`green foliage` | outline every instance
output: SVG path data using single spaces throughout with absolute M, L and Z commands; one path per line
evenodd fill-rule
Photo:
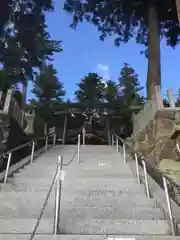
M 2 90 L 4 94 L 5 93 L 6 93 L 9 87 L 10 88 L 12 86 L 12 82 L 10 77 L 5 69 L 1 69 L 0 72 L 0 90 Z
M 175 1 L 164 0 L 154 0 L 150 1 L 138 0 L 122 0 L 118 1 L 114 0 L 110 1 L 106 0 L 92 0 L 94 1 L 89 0 L 85 1 L 79 0 L 66 0 L 65 2 L 64 9 L 72 14 L 73 14 L 73 22 L 72 26 L 75 27 L 77 26 L 78 22 L 85 20 L 94 24 L 98 28 L 100 35 L 101 40 L 103 40 L 108 36 L 115 36 L 115 43 L 117 46 L 122 42 L 126 42 L 135 37 L 138 43 L 147 45 L 148 39 L 148 7 L 151 6 L 156 9 L 158 20 L 159 20 L 160 34 L 165 37 L 168 45 L 175 46 L 179 41 L 179 37 L 180 31 L 179 24 L 177 16 L 176 7 Z
M 51 0 L 22 0 L 24 1 L 16 0 L 1 0 L 0 17 L 0 36 L 2 36 L 5 27 L 9 21 L 13 21 L 16 25 L 16 19 L 29 14 L 35 14 L 37 15 L 42 12 L 47 11 L 53 10 L 53 1 Z
M 135 38 L 137 43 L 143 44 L 149 48 L 142 51 L 148 58 L 147 90 L 147 96 L 150 100 L 153 93 L 153 87 L 151 86 L 157 85 L 161 86 L 160 61 L 160 38 L 165 38 L 167 45 L 174 47 L 180 42 L 180 30 L 175 1 L 163 0 L 150 0 L 146 1 L 142 0 L 111 0 L 113 1 L 105 0 L 65 0 L 64 9 L 73 15 L 73 22 L 72 27 L 76 28 L 79 22 L 85 20 L 95 25 L 100 33 L 100 39 L 102 40 L 111 35 L 114 39 L 115 45 L 118 46 L 122 43 L 127 43 L 130 39 Z
M 140 86 L 140 82 L 139 81 L 138 76 L 135 72 L 135 70 L 126 63 L 125 63 L 120 73 L 119 81 L 119 85 L 121 92 L 120 91 L 121 99 L 123 99 L 124 105 L 124 106 L 128 107 L 133 106 L 138 106 L 144 104 L 144 98 L 140 95 L 140 91 L 144 90 L 142 89 L 144 88 Z
M 50 124 L 52 120 L 55 107 L 59 104 L 62 103 L 65 92 L 63 85 L 61 82 L 59 82 L 56 76 L 57 72 L 56 71 L 53 67 L 52 65 L 44 65 L 44 66 L 41 71 L 40 74 L 38 74 L 34 83 L 34 87 L 32 91 L 32 93 L 36 96 L 37 100 L 33 102 L 34 106 L 36 106 L 36 113 L 48 123 Z
M 0 45 L 0 63 L 2 63 L 4 67 L 13 80 L 13 81 L 26 83 L 30 79 L 32 80 L 35 69 L 40 69 L 46 60 L 52 60 L 53 53 L 62 51 L 61 42 L 57 41 L 51 40 L 50 36 L 47 30 L 47 25 L 45 24 L 45 20 L 44 11 L 49 10 L 53 10 L 52 0 L 39 0 L 29 1 L 31 0 L 13 2 L 13 5 L 9 8 L 11 1 L 3 2 L 0 12 L 6 9 L 5 13 L 9 12 L 8 16 L 4 16 L 4 20 L 0 18 L 0 26 L 2 26 L 6 18 L 7 23 L 10 17 L 10 24 L 7 24 L 6 28 L 3 28 L 3 33 L 1 34 Z
M 132 116 L 133 112 L 130 107 L 136 106 L 140 106 L 144 104 L 144 96 L 143 98 L 140 91 L 144 88 L 140 86 L 140 82 L 139 81 L 138 76 L 133 68 L 131 67 L 130 67 L 126 62 L 120 72 L 120 75 L 118 79 L 119 83 L 117 84 L 118 88 L 118 96 L 117 101 L 119 105 L 116 115 L 118 115 L 121 117 L 118 119 L 114 119 L 111 123 L 113 127 L 116 131 L 117 133 L 127 137 L 131 135 L 133 127 L 132 124 Z
M 130 136 L 132 132 L 132 115 L 133 111 L 132 111 L 131 107 L 135 106 L 139 106 L 144 104 L 144 99 L 141 95 L 141 90 L 144 88 L 140 86 L 138 76 L 133 68 L 132 69 L 126 62 L 120 72 L 120 75 L 118 79 L 118 83 L 112 80 L 108 80 L 106 84 L 102 83 L 102 78 L 95 73 L 90 73 L 82 79 L 78 85 L 78 89 L 75 93 L 77 100 L 82 103 L 93 103 L 95 108 L 97 103 L 105 103 L 103 102 L 111 103 L 116 105 L 113 110 L 116 112 L 112 115 L 120 116 L 118 118 L 114 118 L 108 117 L 110 126 L 117 132 L 120 134 L 120 127 L 121 129 L 121 133 L 125 136 Z M 97 118 L 95 122 L 99 121 Z
M 45 65 L 42 69 L 39 75 L 37 75 L 35 82 L 35 86 L 32 92 L 38 98 L 40 102 L 48 102 L 58 100 L 58 101 L 62 101 L 62 97 L 65 95 L 65 91 L 63 89 L 63 84 L 59 82 L 56 76 L 57 72 L 53 67 L 52 65 Z
M 104 95 L 105 101 L 107 101 L 109 103 L 113 103 L 117 102 L 118 98 L 118 86 L 116 82 L 112 80 L 108 80 L 110 81 L 107 81 L 107 84 L 104 90 Z
M 80 83 L 77 84 L 78 88 L 78 89 L 75 93 L 76 98 L 79 102 L 88 103 L 99 103 L 103 101 L 104 93 L 104 84 L 102 83 L 102 79 L 98 74 L 94 73 L 90 73 L 82 79 Z

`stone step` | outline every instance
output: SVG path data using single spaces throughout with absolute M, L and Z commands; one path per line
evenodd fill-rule
M 64 184 L 68 186 L 75 185 L 73 186 L 90 187 L 103 186 L 108 188 L 108 186 L 116 186 L 121 188 L 122 187 L 126 186 L 127 188 L 131 186 L 132 187 L 139 186 L 141 186 L 137 184 L 137 180 L 134 178 L 121 179 L 120 177 L 119 181 L 117 178 L 97 178 L 71 178 L 70 175 L 66 174 L 66 178 L 65 179 Z
M 83 205 L 73 204 L 66 201 L 64 205 L 63 201 L 61 204 L 61 219 L 69 218 L 73 219 L 91 217 L 91 218 L 110 219 L 121 219 L 148 220 L 155 219 L 160 220 L 164 220 L 164 215 L 161 209 L 157 208 L 153 208 L 140 206 L 135 205 L 133 206 L 127 203 L 122 205 L 122 209 L 120 204 L 110 204 L 106 206 L 104 204 L 96 206 L 81 204 Z M 1 201 L 0 201 L 2 208 L 0 208 L 0 218 L 23 218 L 36 219 L 39 217 L 44 201 L 40 200 L 36 201 L 22 202 L 22 201 L 11 203 L 8 201 L 2 205 Z M 43 218 L 54 218 L 54 211 L 55 201 L 51 198 L 45 209 L 43 214 Z M 31 205 L 26 205 L 29 204 Z
M 142 188 L 142 185 L 137 184 L 137 180 L 134 178 L 119 179 L 115 178 L 84 178 L 71 178 L 65 171 L 65 177 L 63 181 L 62 182 L 65 187 L 70 188 L 68 187 L 75 188 L 73 187 L 82 188 L 96 188 L 100 187 L 108 189 L 109 188 L 118 188 L 116 189 L 133 188 Z M 51 183 L 53 178 L 53 176 L 44 176 L 37 178 L 34 179 L 33 173 L 32 176 L 22 176 L 16 175 L 12 178 L 8 178 L 8 182 L 13 183 L 11 182 L 18 183 L 32 183 L 36 182 L 40 183 Z
M 67 191 L 73 192 L 82 191 L 82 195 L 87 193 L 88 195 L 94 192 L 95 194 L 99 192 L 110 192 L 108 191 L 115 192 L 119 193 L 123 192 L 144 194 L 145 190 L 144 185 L 132 184 L 127 185 L 123 183 L 126 182 L 126 179 L 115 184 L 103 184 L 99 183 L 98 185 L 98 180 L 95 181 L 96 185 L 89 184 L 85 185 L 75 183 L 75 184 L 74 185 L 73 181 L 75 182 L 75 180 L 71 180 L 72 182 L 66 182 L 66 175 L 64 181 L 62 181 L 62 190 L 66 192 L 69 192 Z M 52 182 L 53 178 L 37 178 L 39 179 L 33 178 L 9 178 L 8 180 L 8 184 L 12 184 L 14 190 L 23 191 L 23 189 L 47 189 L 50 185 Z M 1 187 L 5 186 L 2 183 Z M 4 189 L 8 189 L 8 187 L 6 188 Z M 1 188 L 2 192 L 3 188 Z M 8 191 L 10 190 L 6 190 L 4 191 Z M 86 180 L 85 178 L 84 181 Z
M 142 185 L 137 184 L 137 182 L 135 178 L 127 178 L 123 179 L 111 178 L 78 178 L 74 179 L 67 176 L 65 176 L 65 180 L 62 182 L 63 188 L 69 189 L 84 190 L 92 190 L 96 191 L 108 190 L 121 190 L 128 189 L 128 191 L 136 192 L 137 191 L 144 191 L 144 186 Z
M 53 180 L 53 176 L 51 177 L 42 177 L 36 178 L 28 177 L 30 178 L 24 177 L 25 178 L 21 177 L 14 177 L 16 176 L 8 178 L 7 183 L 16 184 L 29 184 L 33 183 L 32 184 L 36 183 L 36 185 L 39 184 L 43 183 L 47 184 L 51 184 Z
M 26 221 L 26 219 L 37 219 L 39 218 L 44 201 L 42 204 L 36 204 L 35 202 L 30 206 L 26 207 L 25 204 L 21 206 L 14 204 L 14 206 L 7 203 L 5 207 L 3 205 L 3 209 L 0 209 L 0 219 L 8 218 L 9 219 L 25 219 L 24 221 Z M 44 219 L 53 219 L 54 217 L 54 205 L 50 204 L 50 207 L 48 203 L 44 211 L 43 216 Z
M 61 217 L 62 219 L 69 218 L 74 219 L 90 217 L 89 218 L 111 219 L 127 219 L 132 220 L 130 219 L 137 220 L 154 220 L 152 219 L 160 220 L 164 220 L 164 216 L 163 211 L 159 208 L 152 208 L 142 207 L 142 206 L 137 208 L 131 207 L 133 206 L 126 208 L 116 208 L 116 206 L 108 207 L 105 208 L 101 207 L 100 208 L 94 207 L 89 208 L 85 207 L 86 208 L 80 207 L 73 207 L 70 209 L 66 209 L 62 203 L 61 208 Z
M 83 164 L 85 163 L 79 164 L 76 162 L 72 162 L 72 164 L 67 167 L 71 170 L 74 168 L 78 171 L 80 172 L 85 171 L 102 171 L 100 172 L 107 171 L 113 171 L 121 173 L 125 172 L 129 173 L 133 172 L 129 169 L 128 165 L 115 164 L 111 164 L 107 162 L 91 163 Z M 22 170 L 27 171 L 30 169 L 34 169 L 36 172 L 37 168 L 35 167 L 42 168 L 46 167 L 46 169 L 51 169 L 57 166 L 57 164 L 56 162 L 48 164 L 47 162 L 42 162 L 42 163 L 37 161 L 32 164 L 29 165 L 22 169 Z M 62 164 L 65 165 L 66 163 Z
M 40 183 L 36 181 L 33 185 L 33 183 L 24 183 L 20 184 L 16 183 L 12 183 L 0 184 L 0 192 L 27 192 L 42 191 L 46 191 L 46 193 L 49 189 L 51 184 L 49 183 Z
M 31 193 L 33 192 L 29 193 L 17 192 L 9 193 L 5 192 L 7 193 L 0 194 L 0 207 L 1 205 L 0 212 L 0 218 L 7 217 L 15 217 L 22 216 L 22 218 L 28 218 L 35 216 L 35 217 L 39 216 L 41 210 L 45 201 L 46 195 L 47 197 L 47 192 L 41 192 L 38 194 L 37 192 Z M 51 213 L 50 215 L 53 219 L 53 212 L 55 201 L 55 196 L 54 191 L 53 191 L 49 198 L 47 205 L 46 210 L 44 210 L 48 212 L 48 214 Z
M 119 167 L 112 169 L 90 168 L 85 169 L 83 168 L 76 169 L 76 167 L 75 166 L 71 166 L 71 169 L 70 166 L 67 170 L 67 173 L 69 173 L 73 176 L 80 175 L 86 176 L 86 175 L 94 177 L 98 176 L 109 175 L 115 175 L 120 177 L 121 179 L 124 176 L 133 176 L 133 172 L 131 170 L 123 169 L 119 170 Z M 66 168 L 63 169 L 66 170 Z
M 128 173 L 124 172 L 120 173 L 121 172 L 114 172 L 116 171 L 112 172 L 108 171 L 104 172 L 94 171 L 82 171 L 84 172 L 80 172 L 72 174 L 71 175 L 72 178 L 73 176 L 77 178 L 117 178 L 117 180 L 121 178 L 121 179 L 126 178 L 132 178 L 134 177 L 133 173 Z M 68 175 L 68 172 L 67 173 Z
M 30 218 L 24 219 L 11 219 L 5 218 L 7 219 L 0 219 L 0 234 L 31 234 L 33 231 L 37 221 L 37 219 L 28 219 Z M 37 229 L 37 232 L 35 233 L 48 234 L 52 234 L 53 232 L 53 219 L 41 219 L 41 220 Z M 12 235 L 11 235 L 11 236 L 15 237 Z M 6 237 L 5 239 L 7 239 Z M 15 239 L 14 237 L 13 239 Z
M 23 170 L 19 172 L 14 174 L 14 177 L 21 178 L 35 177 L 36 178 L 47 177 L 45 178 L 50 177 L 51 177 L 55 174 L 56 170 L 56 168 L 51 169 L 53 170 L 46 171 L 45 168 L 45 166 L 43 170 L 43 168 L 39 168 L 36 170 L 33 169 L 33 168 L 28 171 L 25 171 Z
M 15 218 L 19 216 L 22 218 L 27 218 L 25 217 L 33 218 L 38 217 L 44 203 L 47 192 L 32 192 L 28 193 L 20 192 L 11 192 L 9 193 L 7 192 L 0 195 L 0 206 L 2 206 L 0 209 L 0 217 L 11 217 Z M 119 209 L 119 211 L 123 209 L 132 209 L 132 211 L 137 211 L 141 207 L 156 208 L 156 203 L 152 200 L 147 200 L 142 198 L 139 202 L 129 199 L 129 196 L 123 197 L 119 199 L 113 199 L 115 198 L 108 199 L 107 197 L 101 200 L 97 198 L 93 199 L 84 199 L 70 196 L 66 196 L 62 195 L 61 204 L 62 208 L 66 211 L 71 211 L 71 209 L 78 209 L 89 208 L 88 212 L 94 209 Z M 55 202 L 55 195 L 53 190 L 49 198 L 44 217 L 53 217 L 53 214 Z
M 129 235 L 102 235 L 75 235 L 71 234 L 71 235 L 66 234 L 60 235 L 47 235 L 41 234 L 39 235 L 35 235 L 35 236 L 33 240 L 180 240 L 180 236 L 151 236 Z M 0 234 L 0 240 L 28 240 L 30 239 L 30 235 L 28 234 L 4 234 Z
M 14 178 L 14 183 L 12 179 L 11 182 L 5 183 L 7 184 L 0 183 L 0 192 L 24 192 L 43 191 L 47 191 L 50 187 L 52 180 L 52 179 L 47 180 L 43 182 L 38 179 L 39 180 L 33 179 L 31 180 L 33 181 L 18 181 Z M 128 193 L 131 198 L 134 193 L 140 194 L 144 196 L 145 192 L 143 185 L 142 188 L 136 187 L 132 189 L 124 188 L 123 190 L 123 188 L 119 190 L 110 190 L 106 189 L 98 190 L 94 190 L 70 189 L 65 188 L 62 182 L 62 190 L 64 194 L 65 194 L 69 192 L 75 195 L 82 196 L 105 196 L 103 197 L 110 196 L 121 196 L 123 192 L 124 193 Z
M 128 194 L 122 194 L 122 196 L 120 197 L 108 196 L 104 197 L 84 197 L 75 195 L 65 194 L 62 193 L 61 201 L 70 204 L 68 205 L 80 206 L 78 207 L 82 206 L 91 208 L 98 207 L 96 208 L 104 207 L 104 208 L 109 206 L 110 207 L 116 206 L 116 207 L 121 209 L 126 205 L 128 206 L 126 207 L 132 206 L 136 207 L 141 206 L 156 207 L 157 205 L 156 201 L 153 199 L 148 199 L 144 196 L 135 196 L 135 195 L 130 198 Z
M 125 220 L 127 219 L 122 220 L 102 219 L 104 220 L 98 219 L 89 219 L 85 218 L 87 219 L 63 219 L 61 220 L 60 231 L 62 234 L 123 234 L 130 235 L 128 234 L 145 235 L 167 235 L 171 234 L 171 230 L 169 225 L 167 221 L 163 220 Z
M 67 194 L 69 193 L 73 195 L 85 197 L 86 196 L 96 196 L 105 197 L 110 196 L 119 197 L 123 195 L 121 194 L 128 194 L 129 198 L 133 198 L 135 194 L 138 194 L 142 196 L 145 196 L 145 191 L 139 188 L 140 189 L 135 189 L 138 191 L 129 191 L 129 189 L 111 190 L 106 189 L 102 190 L 84 190 L 80 189 L 78 190 L 74 189 L 70 190 L 68 189 L 62 188 L 62 192 L 63 194 Z
M 90 172 L 94 171 L 107 172 L 105 171 L 124 173 L 122 172 L 128 173 L 132 173 L 131 168 L 130 170 L 128 166 L 121 166 L 120 164 L 116 165 L 110 167 L 104 163 L 101 163 L 102 165 L 103 166 L 99 165 L 86 164 L 88 165 L 80 164 L 79 166 L 79 164 L 75 162 L 68 166 L 69 171 L 73 170 L 74 169 L 79 172 L 86 171 L 84 172 L 88 171 Z M 52 164 L 48 164 L 44 162 L 45 163 L 39 164 L 41 163 L 37 162 L 31 165 L 25 166 L 27 167 L 20 169 L 23 171 L 27 171 L 31 169 L 34 169 L 36 172 L 37 170 L 37 168 L 45 168 L 45 170 L 56 168 L 57 164 L 57 163 Z M 66 168 L 67 168 L 67 166 L 63 166 Z
M 134 196 L 130 198 L 128 194 L 124 194 L 123 193 L 121 197 L 105 197 L 107 198 L 101 197 L 84 197 L 75 195 L 65 194 L 61 193 L 61 201 L 68 204 L 79 206 L 94 207 L 94 206 L 98 207 L 107 206 L 115 206 L 122 210 L 123 206 L 123 205 L 127 204 L 127 208 L 131 203 L 133 207 L 140 206 L 156 207 L 156 201 L 153 199 L 147 199 L 143 196 Z M 47 194 L 47 191 L 42 191 L 40 192 L 3 192 L 0 196 L 0 202 L 3 207 L 2 209 L 8 208 L 12 206 L 14 203 L 14 208 L 19 206 L 20 207 L 34 207 L 34 205 L 38 205 L 41 206 L 44 201 Z M 54 204 L 54 188 L 51 195 L 49 199 L 49 204 L 55 205 Z

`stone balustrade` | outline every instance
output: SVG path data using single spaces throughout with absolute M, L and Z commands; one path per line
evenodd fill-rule
M 21 128 L 24 129 L 24 121 L 27 121 L 27 125 L 25 131 L 26 132 L 29 134 L 33 133 L 33 126 L 34 114 L 26 113 L 25 112 L 19 105 L 17 101 L 13 96 L 13 89 L 9 89 L 7 92 L 6 97 L 4 102 L 2 102 L 2 97 L 3 95 L 1 90 L 0 92 L 0 96 L 1 108 L 0 113 L 1 115 L 5 115 L 13 117 L 18 123 Z
M 34 111 L 31 113 L 29 112 L 25 114 L 25 118 L 27 122 L 27 125 L 24 131 L 25 131 L 26 134 L 30 134 L 34 133 L 34 119 L 35 115 Z
M 151 100 L 147 101 L 142 110 L 137 114 L 133 116 L 133 133 L 130 139 L 129 139 L 135 148 L 146 156 L 151 156 L 151 158 L 158 162 L 166 155 L 170 154 L 172 157 L 172 153 L 176 147 L 175 140 L 171 139 L 175 134 L 177 135 L 177 126 L 179 128 L 179 119 L 175 119 L 180 116 L 180 90 L 178 94 L 173 94 L 171 89 L 167 89 L 166 99 L 164 94 L 163 97 L 160 92 L 160 88 L 156 87 L 154 93 Z M 175 153 L 174 156 L 178 154 Z M 179 134 L 179 129 L 178 133 Z
M 145 130 L 149 123 L 149 122 L 153 120 L 158 110 L 163 108 L 163 102 L 161 97 L 160 88 L 159 86 L 155 86 L 154 89 L 154 95 L 153 95 L 151 100 L 148 100 L 143 109 L 137 114 L 133 116 L 133 139 L 138 138 L 141 133 Z

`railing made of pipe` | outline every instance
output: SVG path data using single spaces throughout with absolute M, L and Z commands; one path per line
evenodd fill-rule
M 141 181 L 139 171 L 139 166 L 143 168 L 145 183 L 146 193 L 148 198 L 151 198 L 147 173 L 151 176 L 152 176 L 155 181 L 164 189 L 166 198 L 168 213 L 171 225 L 172 235 L 175 236 L 177 231 L 176 229 L 176 225 L 174 220 L 173 215 L 170 198 L 172 198 L 172 200 L 174 200 L 171 195 L 170 191 L 170 187 L 174 187 L 179 189 L 179 186 L 168 177 L 155 166 L 148 161 L 145 157 L 134 151 L 132 147 L 125 141 L 115 133 L 112 135 L 114 135 L 116 139 L 116 144 L 118 141 L 118 146 L 116 145 L 117 150 L 119 153 L 119 142 L 121 142 L 123 147 L 123 155 L 124 163 L 127 163 L 127 154 L 129 154 L 135 159 L 136 165 L 136 172 L 138 184 Z
M 5 158 L 7 155 L 8 157 L 7 163 L 5 171 L 4 183 L 8 182 L 7 181 L 8 174 L 11 162 L 12 156 L 13 153 L 17 151 L 26 147 L 31 146 L 31 157 L 30 159 L 32 164 L 34 158 L 35 148 L 36 143 L 41 140 L 45 140 L 44 146 L 44 150 L 47 151 L 48 147 L 48 142 L 50 138 L 53 138 L 53 145 L 57 144 L 56 143 L 56 134 L 54 134 L 56 133 L 52 134 L 48 136 L 40 138 L 35 139 L 31 141 L 18 146 L 10 150 L 9 150 L 1 155 L 1 157 Z
M 63 164 L 63 156 L 59 156 L 58 158 L 56 171 L 46 197 L 38 218 L 35 226 L 33 232 L 32 232 L 30 237 L 29 240 L 33 240 L 36 234 L 36 232 L 43 214 L 46 207 L 51 193 L 53 188 L 54 184 L 56 184 L 55 195 L 55 202 L 54 215 L 53 234 L 56 235 L 60 232 L 59 224 L 60 222 L 60 211 L 61 193 L 61 188 L 62 182 L 64 179 L 62 167 L 64 166 L 65 167 L 69 165 L 75 158 L 76 154 L 78 154 L 78 163 L 80 163 L 79 156 L 80 158 L 80 135 L 78 135 L 78 137 L 77 148 L 73 154 L 73 155 L 69 162 L 65 164 Z

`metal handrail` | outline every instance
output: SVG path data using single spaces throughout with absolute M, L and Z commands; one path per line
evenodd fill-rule
M 81 136 L 82 135 L 78 134 L 78 148 L 77 152 L 78 158 L 78 162 L 80 165 L 80 146 Z
M 35 145 L 35 141 L 39 140 L 43 140 L 46 139 L 45 146 L 45 151 L 47 151 L 48 145 L 48 141 L 49 137 L 53 136 L 54 137 L 53 140 L 53 145 L 57 144 L 56 143 L 56 134 L 54 133 L 52 134 L 51 134 L 45 137 L 35 138 L 37 139 L 31 140 L 31 141 L 16 147 L 2 154 L 2 157 L 4 157 L 8 155 L 8 159 L 5 171 L 4 183 L 8 182 L 7 181 L 8 174 L 11 161 L 12 155 L 15 152 L 23 148 L 28 146 L 32 146 L 31 151 L 30 159 L 32 164 L 34 157 Z
M 180 148 L 179 143 L 176 143 L 176 148 L 179 154 L 180 154 Z
M 51 184 L 47 194 L 42 208 L 40 212 L 40 214 L 37 220 L 36 224 L 30 237 L 29 240 L 32 240 L 34 238 L 38 227 L 41 219 L 43 215 L 44 211 L 46 207 L 51 193 L 54 185 L 57 179 L 57 175 L 58 177 L 60 176 L 59 169 L 59 161 L 58 160 L 58 165 L 54 176 L 53 179 L 52 183 Z M 55 212 L 56 214 L 57 210 L 55 207 Z M 61 164 L 62 164 L 62 162 L 60 163 Z M 56 204 L 55 206 L 57 207 Z M 61 158 L 60 160 L 62 160 Z M 60 165 L 61 166 L 63 165 Z M 56 193 L 57 195 L 57 192 Z M 57 227 L 57 224 L 56 225 Z
M 56 182 L 55 199 L 55 203 L 54 216 L 54 220 L 53 231 L 54 235 L 57 235 L 59 232 L 60 211 L 61 190 L 61 185 L 63 178 L 61 174 L 62 172 L 62 167 L 65 166 L 65 167 L 69 165 L 74 159 L 78 151 L 78 149 L 77 147 L 72 157 L 68 163 L 67 164 L 63 164 L 63 157 L 61 156 L 58 157 L 57 168 L 51 184 L 47 194 L 42 208 L 40 212 L 40 214 L 37 220 L 36 224 L 30 237 L 29 240 L 33 240 L 35 236 L 36 232 L 43 214 L 46 207 L 51 193 L 54 185 Z M 78 144 L 79 146 L 79 142 L 78 140 Z
M 136 154 L 138 158 L 139 159 L 143 160 L 141 159 L 143 159 L 148 166 L 150 166 L 158 173 L 162 176 L 165 177 L 168 181 L 169 182 L 176 187 L 179 187 L 179 185 L 177 184 L 171 179 L 166 175 L 158 168 L 155 165 L 151 164 L 150 163 L 147 159 L 138 152 L 135 152 L 133 148 L 123 139 L 115 133 L 113 134 L 118 137 L 121 142 L 124 143 L 125 147 L 127 145 L 133 153 L 134 154 Z M 139 160 L 138 161 L 139 164 Z M 134 159 L 134 156 L 133 157 Z
M 172 209 L 171 205 L 169 192 L 168 190 L 167 181 L 176 187 L 180 187 L 175 183 L 161 171 L 157 167 L 152 164 L 150 164 L 148 160 L 143 156 L 139 153 L 135 152 L 133 148 L 123 139 L 115 133 L 113 133 L 116 137 L 116 139 L 118 139 L 122 142 L 123 146 L 123 155 L 127 154 L 126 153 L 126 148 L 125 146 L 129 147 L 131 151 L 133 154 L 133 159 L 134 157 L 136 161 L 136 165 L 138 164 L 142 166 L 144 171 L 145 182 L 146 190 L 147 197 L 150 198 L 150 193 L 148 180 L 147 173 L 147 166 L 148 166 L 152 167 L 150 168 L 155 170 L 155 172 L 159 174 L 163 183 L 166 199 L 169 216 L 170 222 L 171 223 L 172 235 L 175 236 L 176 234 L 176 227 L 173 216 Z M 140 167 L 136 166 L 137 177 L 139 177 L 139 168 Z M 138 179 L 139 181 L 141 180 L 139 179 Z M 125 148 L 125 153 L 124 151 Z M 151 175 L 150 172 L 149 174 Z

